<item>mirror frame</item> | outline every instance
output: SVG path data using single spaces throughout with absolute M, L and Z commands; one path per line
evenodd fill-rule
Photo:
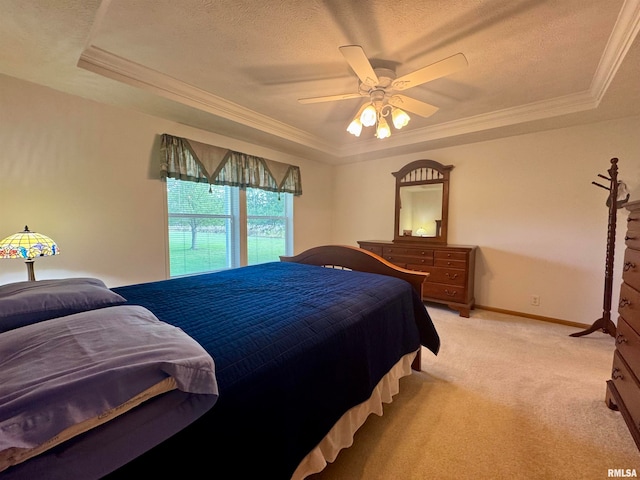
M 447 244 L 449 200 L 449 192 L 450 172 L 453 168 L 453 165 L 445 165 L 433 160 L 424 159 L 411 162 L 398 171 L 392 173 L 396 179 L 395 202 L 394 242 L 413 242 Z M 401 204 L 400 187 L 419 185 L 425 185 L 427 184 L 442 184 L 442 215 L 439 236 L 431 237 L 405 236 L 399 233 Z

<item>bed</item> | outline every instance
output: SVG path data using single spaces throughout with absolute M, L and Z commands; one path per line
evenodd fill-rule
M 111 352 L 118 352 L 124 342 L 124 359 L 145 349 L 159 337 L 163 340 L 150 361 L 145 354 L 139 362 L 154 373 L 136 390 L 110 400 L 107 411 L 117 413 L 75 434 L 70 435 L 1 471 L 0 478 L 17 479 L 127 478 L 138 475 L 174 474 L 191 477 L 207 472 L 207 478 L 258 478 L 301 479 L 321 470 L 353 441 L 353 435 L 371 413 L 382 414 L 382 407 L 398 390 L 400 378 L 419 368 L 422 347 L 437 355 L 440 340 L 418 293 L 427 275 L 395 267 L 372 253 L 349 246 L 323 246 L 274 262 L 211 273 L 107 289 L 120 300 L 85 311 L 57 310 L 54 317 L 25 325 L 12 325 L 0 338 L 9 337 L 11 346 L 19 336 L 29 352 L 28 338 L 57 329 L 68 332 L 71 327 L 98 332 Z M 114 376 L 104 379 L 80 382 L 95 394 L 95 382 L 113 385 L 107 391 L 132 388 L 126 380 L 123 388 Z M 0 433 L 10 394 L 0 385 Z M 103 361 L 113 361 L 112 354 L 102 358 L 94 340 L 89 350 Z M 0 343 L 0 373 L 9 347 Z M 60 384 L 51 390 L 59 394 Z

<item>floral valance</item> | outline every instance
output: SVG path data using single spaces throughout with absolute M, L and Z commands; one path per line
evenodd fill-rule
M 291 193 L 295 195 L 302 195 L 301 178 L 299 167 L 230 150 L 167 134 L 162 134 L 162 147 L 163 157 L 161 167 L 161 176 L 196 182 L 205 182 L 210 184 L 257 188 L 271 191 Z

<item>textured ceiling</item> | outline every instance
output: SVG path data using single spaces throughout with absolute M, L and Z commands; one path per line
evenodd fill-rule
M 390 1 L 304 0 L 104 0 L 3 0 L 0 21 L 0 72 L 80 96 L 149 113 L 214 132 L 331 163 L 342 163 L 607 119 L 640 114 L 640 40 L 635 40 L 640 26 L 640 0 L 400 0 Z M 357 92 L 358 80 L 337 47 L 352 44 L 361 45 L 374 66 L 393 68 L 399 77 L 461 51 L 468 60 L 468 68 L 401 92 L 440 108 L 429 119 L 413 115 L 409 126 L 380 141 L 369 127 L 358 139 L 344 130 L 362 103 L 361 98 L 302 105 L 298 98 Z

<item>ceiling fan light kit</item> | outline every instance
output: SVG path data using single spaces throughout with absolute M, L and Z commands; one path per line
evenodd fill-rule
M 380 139 L 389 137 L 391 133 L 389 125 L 385 118 L 391 113 L 392 123 L 396 129 L 400 129 L 408 124 L 410 117 L 406 112 L 387 103 L 365 103 L 356 115 L 347 128 L 348 132 L 359 138 L 363 127 L 370 127 L 376 125 L 376 137 Z
M 342 100 L 363 97 L 369 97 L 368 101 L 360 107 L 358 112 L 347 128 L 347 132 L 359 137 L 363 127 L 368 127 L 376 125 L 376 137 L 380 139 L 389 137 L 392 133 L 385 117 L 391 115 L 392 123 L 396 129 L 400 129 L 408 124 L 410 117 L 407 112 L 411 112 L 425 118 L 431 116 L 437 111 L 438 107 L 426 103 L 394 92 L 405 90 L 453 73 L 467 66 L 467 60 L 461 52 L 398 78 L 393 70 L 386 68 L 374 68 L 370 62 L 361 46 L 354 45 L 338 47 L 345 59 L 359 79 L 358 92 L 318 97 L 303 98 L 298 101 L 303 104 Z

